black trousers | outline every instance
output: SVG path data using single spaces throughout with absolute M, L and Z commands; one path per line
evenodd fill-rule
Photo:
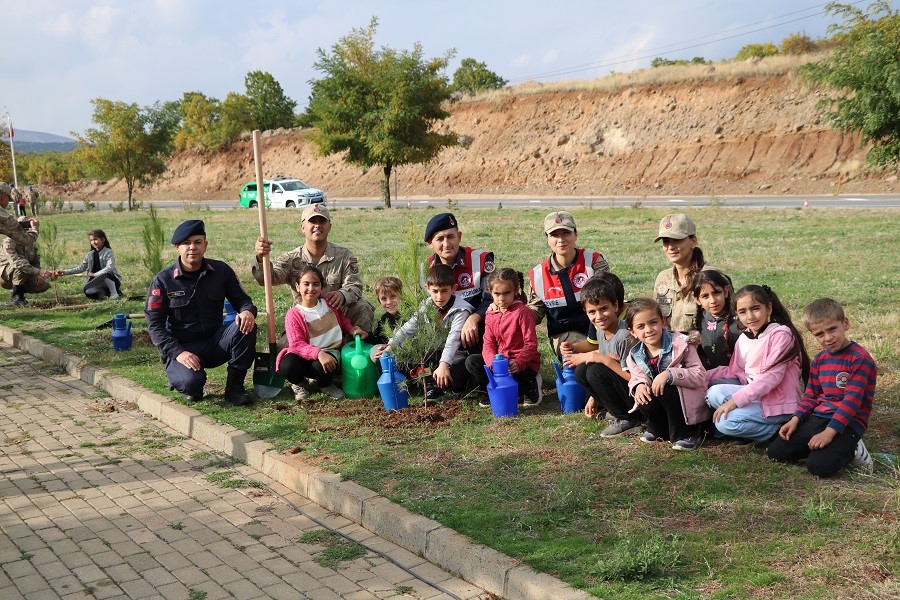
M 466 358 L 465 367 L 470 375 L 472 383 L 478 387 L 481 391 L 486 391 L 488 381 L 488 377 L 485 371 L 485 364 L 482 354 L 471 354 Z M 517 373 L 511 373 L 512 377 L 517 383 L 519 387 L 518 393 L 521 398 L 527 393 L 532 393 L 536 392 L 537 384 L 537 372 L 527 368 Z
M 183 348 L 199 357 L 202 367 L 199 371 L 193 371 L 172 358 L 165 359 L 166 369 L 171 388 L 183 393 L 195 393 L 202 391 L 207 379 L 206 369 L 215 367 L 228 363 L 229 369 L 246 372 L 252 367 L 255 356 L 257 330 L 256 326 L 249 334 L 241 333 L 236 322 L 227 325 L 223 325 L 209 338 L 181 344 Z
M 318 359 L 306 359 L 291 353 L 287 353 L 280 359 L 278 373 L 285 377 L 288 381 L 294 384 L 305 384 L 307 379 L 314 379 L 320 388 L 333 384 L 335 374 L 338 372 L 338 368 L 331 372 L 325 372 L 321 364 Z
M 645 405 L 640 405 L 639 410 L 646 418 L 648 422 L 647 430 L 652 434 L 667 440 L 675 441 L 698 435 L 701 429 L 696 425 L 687 425 L 681 405 L 680 395 L 676 386 L 666 383 L 662 396 L 652 396 L 651 402 Z
M 613 415 L 616 420 L 633 420 L 640 416 L 629 412 L 633 404 L 633 400 L 629 397 L 628 388 L 628 382 L 607 366 L 600 363 L 589 363 L 576 366 L 575 375 L 576 381 L 586 389 L 590 395 L 594 397 L 606 411 Z
M 769 458 L 781 462 L 796 462 L 802 459 L 807 459 L 807 468 L 810 474 L 820 477 L 831 477 L 849 464 L 855 456 L 855 449 L 860 437 L 856 431 L 848 427 L 842 432 L 838 433 L 830 443 L 822 449 L 811 450 L 808 445 L 811 438 L 824 430 L 831 420 L 816 416 L 810 416 L 807 420 L 800 424 L 790 439 L 786 441 L 778 437 L 772 442 L 767 451 Z

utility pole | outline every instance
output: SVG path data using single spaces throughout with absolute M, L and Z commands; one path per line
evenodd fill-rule
M 11 155 L 13 175 L 14 175 L 14 187 L 18 188 L 17 181 L 17 175 L 15 159 L 14 146 L 14 132 L 13 128 L 11 124 L 11 118 L 9 112 L 6 113 L 8 127 Z

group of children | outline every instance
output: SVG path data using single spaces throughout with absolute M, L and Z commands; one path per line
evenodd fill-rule
M 608 413 L 612 420 L 600 435 L 612 438 L 642 427 L 641 443 L 669 442 L 675 450 L 696 450 L 709 433 L 737 444 L 754 443 L 768 447 L 770 458 L 791 463 L 806 458 L 809 472 L 824 477 L 833 475 L 853 461 L 871 469 L 871 458 L 861 440 L 873 405 L 877 367 L 865 348 L 847 338 L 849 323 L 839 302 L 825 298 L 813 302 L 804 310 L 803 323 L 823 349 L 810 364 L 801 336 L 775 292 L 765 285 L 747 285 L 734 292 L 730 277 L 705 265 L 693 222 L 687 215 L 669 215 L 661 221 L 658 238 L 674 267 L 657 277 L 655 298 L 636 298 L 626 303 L 623 282 L 609 271 L 601 254 L 574 248 L 575 220 L 567 213 L 553 213 L 544 221 L 548 241 L 568 240 L 544 270 L 560 284 L 559 302 L 544 301 L 548 308 L 563 308 L 547 326 L 559 341 L 554 346 L 564 364 L 575 367 L 576 379 L 590 395 L 584 413 L 591 418 Z M 447 338 L 428 360 L 433 369 L 426 387 L 428 400 L 437 400 L 448 390 L 460 394 L 486 385 L 485 364 L 490 368 L 497 353 L 509 358 L 509 370 L 519 384 L 521 400 L 527 406 L 541 403 L 540 357 L 536 329 L 542 315 L 526 300 L 522 273 L 481 260 L 479 271 L 471 258 L 481 251 L 458 247 L 458 225 L 447 212 L 432 219 L 426 231 L 426 244 L 448 224 L 457 230 L 457 247 L 446 249 L 447 260 L 432 260 L 423 284 L 429 296 L 405 323 L 399 323 L 402 283 L 397 277 L 380 278 L 374 288 L 384 313 L 374 333 L 373 359 L 403 343 L 422 327 L 444 325 Z M 303 304 L 289 312 L 286 324 L 289 347 L 281 353 L 279 370 L 292 381 L 315 378 L 326 393 L 339 397 L 331 378 L 343 333 L 362 333 L 320 298 L 322 275 L 309 267 L 295 283 Z M 480 344 L 466 344 L 465 327 L 484 309 Z M 484 296 L 458 294 L 459 284 L 481 277 Z M 579 323 L 578 311 L 588 323 L 587 331 L 560 328 L 560 323 Z

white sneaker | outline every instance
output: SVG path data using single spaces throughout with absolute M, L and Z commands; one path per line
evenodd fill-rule
M 294 396 L 296 401 L 301 402 L 307 400 L 309 397 L 309 391 L 307 387 L 303 385 L 297 384 L 291 384 L 292 391 L 294 392 Z
M 874 469 L 874 461 L 861 438 L 857 443 L 853 460 L 850 462 L 849 467 L 867 474 L 872 474 Z
M 344 392 L 339 388 L 332 384 L 321 388 L 320 391 L 328 396 L 333 399 L 340 399 L 345 397 Z

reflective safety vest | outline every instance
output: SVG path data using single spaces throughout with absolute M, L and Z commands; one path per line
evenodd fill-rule
M 460 247 L 453 268 L 454 274 L 458 288 L 454 295 L 462 298 L 468 302 L 477 310 L 482 302 L 484 290 L 483 285 L 486 278 L 494 269 L 494 260 L 493 253 L 480 249 L 475 249 L 467 247 Z M 427 268 L 431 268 L 439 261 L 439 257 L 435 254 L 427 260 Z M 426 275 L 424 267 L 421 273 L 421 284 L 424 290 Z
M 549 258 L 532 269 L 529 273 L 531 287 L 534 293 L 545 304 L 547 319 L 548 335 L 552 336 L 568 331 L 580 331 L 586 334 L 590 324 L 581 304 L 581 291 L 587 280 L 594 275 L 593 264 L 603 257 L 600 253 L 587 249 L 576 249 L 576 255 L 571 265 L 557 271 L 553 270 Z

